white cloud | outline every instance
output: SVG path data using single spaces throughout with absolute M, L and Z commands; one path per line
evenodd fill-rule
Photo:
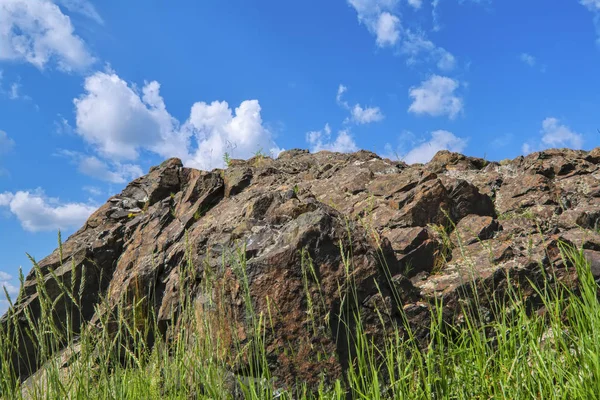
M 250 158 L 259 150 L 276 155 L 282 150 L 275 144 L 272 133 L 263 125 L 260 103 L 256 100 L 245 100 L 233 111 L 226 102 L 215 101 L 211 103 L 197 102 L 192 106 L 189 118 L 183 125 L 170 115 L 160 94 L 160 84 L 154 81 L 146 84 L 140 92 L 113 73 L 98 72 L 86 79 L 84 94 L 75 100 L 76 112 L 76 131 L 87 142 L 93 144 L 104 157 L 117 161 L 138 159 L 140 150 L 151 151 L 163 157 L 180 157 L 187 166 L 208 169 L 224 166 L 223 155 L 227 151 L 233 158 Z
M 430 140 L 419 145 L 408 152 L 402 159 L 408 164 L 417 163 L 424 163 L 429 162 L 438 151 L 443 150 L 448 150 L 454 152 L 463 152 L 467 145 L 467 139 L 459 137 L 448 131 L 444 130 L 438 130 L 431 133 L 431 138 Z
M 331 133 L 331 129 L 328 123 L 327 123 L 324 128 L 323 130 L 317 131 L 312 131 L 307 133 L 306 135 L 306 139 L 309 144 L 313 144 L 318 142 L 323 136 L 328 137 L 330 137 Z
M 407 111 L 417 114 L 428 114 L 432 116 L 437 116 L 448 115 L 449 119 L 454 119 L 463 109 L 463 100 L 454 93 L 459 86 L 459 82 L 451 78 L 434 75 L 427 80 L 422 82 L 420 86 L 409 88 L 409 96 L 414 100 Z
M 0 60 L 28 62 L 42 70 L 49 62 L 55 61 L 59 69 L 66 71 L 82 70 L 93 64 L 95 60 L 88 51 L 82 39 L 75 34 L 73 26 L 69 17 L 63 13 L 57 5 L 48 0 L 1 0 L 0 5 Z
M 234 115 L 227 102 L 214 101 L 210 104 L 199 102 L 193 105 L 190 116 L 185 128 L 193 132 L 197 143 L 197 147 L 185 164 L 203 169 L 207 169 L 217 166 L 223 166 L 223 155 L 226 151 L 233 158 L 248 158 L 252 156 L 258 151 L 269 153 L 275 157 L 282 151 L 275 143 L 271 133 L 262 123 L 261 108 L 257 100 L 245 100 L 237 107 Z
M 384 117 L 379 108 L 380 107 L 372 107 L 362 108 L 360 104 L 356 104 L 351 110 L 352 120 L 353 121 L 358 124 L 365 124 L 373 122 L 381 121 Z
M 306 134 L 306 139 L 311 147 L 311 152 L 317 152 L 325 150 L 335 152 L 341 152 L 341 153 L 358 151 L 358 147 L 347 129 L 339 131 L 334 141 L 331 140 L 331 129 L 328 123 L 326 124 L 323 130 L 317 131 L 311 131 Z
M 369 107 L 363 108 L 359 103 L 351 107 L 347 101 L 343 100 L 343 94 L 347 92 L 348 88 L 344 85 L 340 83 L 336 97 L 336 102 L 342 107 L 350 111 L 350 117 L 345 120 L 344 123 L 352 122 L 359 124 L 366 124 L 381 121 L 384 117 L 384 116 L 379 107 Z
M 565 147 L 577 149 L 581 149 L 583 146 L 584 139 L 582 134 L 575 132 L 569 127 L 560 123 L 560 122 L 557 118 L 549 117 L 542 121 L 542 128 L 540 131 L 541 137 L 541 141 L 533 140 L 526 142 L 522 145 L 522 152 L 526 155 L 537 151 L 541 151 L 548 148 L 560 148 Z
M 106 161 L 92 155 L 88 155 L 75 151 L 66 150 L 62 149 L 56 155 L 63 156 L 70 158 L 77 166 L 80 173 L 107 182 L 118 184 L 126 183 L 143 175 L 144 174 L 140 166 L 135 164 L 124 164 L 117 161 Z
M 449 71 L 455 68 L 456 64 L 456 58 L 449 52 L 445 49 L 436 45 L 425 37 L 424 33 L 407 30 L 405 33 L 405 38 L 402 42 L 401 47 L 402 54 L 408 55 L 407 64 L 410 65 L 418 64 L 420 55 L 425 54 L 425 59 L 429 61 L 435 62 L 438 68 L 443 71 Z
M 376 36 L 376 42 L 378 46 L 382 47 L 394 45 L 399 40 L 401 29 L 400 19 L 392 13 L 399 0 L 348 0 L 348 3 L 357 11 L 359 22 L 365 25 L 370 32 Z
M 137 159 L 139 148 L 154 148 L 167 141 L 175 128 L 175 122 L 166 111 L 164 105 L 158 93 L 159 87 L 158 82 L 151 82 L 142 88 L 142 97 L 123 80 L 116 75 L 102 72 L 98 72 L 86 79 L 84 85 L 85 93 L 74 101 L 76 109 L 76 121 L 77 133 L 90 143 L 95 144 L 103 155 L 120 159 Z
M 10 137 L 8 137 L 7 133 L 1 130 L 0 131 L 0 155 L 9 151 L 14 147 L 15 143 Z
M 347 87 L 342 84 L 340 84 L 338 88 L 337 97 L 336 95 L 336 100 L 338 103 L 339 104 L 344 105 L 347 107 L 348 107 L 346 101 L 345 103 L 342 99 L 343 94 L 347 91 Z
M 80 160 L 78 168 L 81 173 L 101 180 L 117 184 L 126 183 L 143 175 L 143 172 L 139 165 L 131 164 L 114 163 L 115 170 L 111 170 L 109 166 L 103 161 L 94 156 L 87 156 Z
M 375 29 L 376 35 L 376 43 L 381 47 L 389 46 L 393 45 L 398 41 L 400 34 L 400 21 L 398 17 L 387 12 L 384 12 L 379 15 L 377 20 Z
M 415 64 L 421 55 L 425 53 L 425 60 L 434 62 L 440 70 L 447 71 L 455 68 L 456 60 L 452 54 L 443 48 L 437 46 L 427 39 L 422 32 L 415 33 L 408 29 L 404 29 L 396 8 L 399 0 L 347 0 L 357 13 L 359 22 L 364 25 L 376 37 L 376 44 L 380 47 L 390 47 L 399 45 L 401 53 L 408 56 L 407 64 L 411 65 Z M 408 0 L 409 5 L 416 9 L 422 7 L 422 0 Z M 434 0 L 434 7 L 438 2 Z
M 14 280 L 12 276 L 6 273 L 0 271 L 0 297 L 4 297 L 4 292 L 1 288 L 6 288 L 7 291 L 10 296 L 14 296 L 18 294 L 19 290 L 19 287 L 9 281 Z
M 408 0 L 408 4 L 412 6 L 413 8 L 418 9 L 422 6 L 422 0 Z
M 528 65 L 532 67 L 536 64 L 536 58 L 533 56 L 527 53 L 522 53 L 520 56 L 521 61 Z
M 12 193 L 4 192 L 6 193 L 0 193 L 0 206 L 5 206 L 3 207 L 9 206 L 14 196 Z
M 454 56 L 450 53 L 444 49 L 439 47 L 432 53 L 438 57 L 437 66 L 440 70 L 447 71 L 454 69 L 456 64 L 456 60 Z
M 554 147 L 562 147 L 566 146 L 580 150 L 583 145 L 583 136 L 580 134 L 572 131 L 568 126 L 560 124 L 558 119 L 549 117 L 542 122 L 542 142 L 546 145 Z
M 19 191 L 15 193 L 6 193 L 0 194 L 0 206 L 8 207 L 11 213 L 15 215 L 25 230 L 33 232 L 63 229 L 76 228 L 80 227 L 85 221 L 97 208 L 93 205 L 81 203 L 60 203 L 59 199 L 47 197 L 40 189 L 33 192 L 27 191 Z

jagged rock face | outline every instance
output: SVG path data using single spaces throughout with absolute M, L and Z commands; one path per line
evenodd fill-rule
M 183 167 L 180 160 L 169 159 L 126 187 L 122 193 L 111 198 L 63 246 L 63 264 L 58 251 L 39 262 L 49 296 L 57 296 L 60 288 L 48 274 L 52 269 L 61 280 L 84 282 L 82 313 L 70 316 L 76 328 L 84 321 L 96 322 L 105 308 L 97 307 L 101 297 L 108 300 L 102 307 L 115 307 L 141 290 L 149 294 L 147 307 L 154 309 L 162 333 L 175 324 L 182 297 L 180 290 L 182 264 L 194 265 L 196 280 L 186 283 L 201 312 L 211 312 L 198 288 L 209 272 L 227 307 L 231 329 L 244 338 L 248 323 L 242 302 L 244 283 L 235 271 L 233 254 L 243 258 L 249 293 L 255 312 L 270 316 L 276 329 L 268 329 L 264 340 L 273 374 L 285 382 L 305 381 L 311 383 L 323 375 L 332 379 L 340 376 L 350 359 L 340 328 L 336 325 L 347 280 L 343 254 L 349 254 L 355 287 L 354 300 L 363 313 L 366 332 L 376 338 L 386 334 L 374 309 L 381 306 L 392 311 L 384 318 L 401 318 L 397 310 L 403 310 L 416 333 L 426 338 L 431 298 L 443 296 L 449 322 L 459 314 L 458 300 L 470 280 L 475 279 L 477 287 L 491 286 L 502 291 L 508 273 L 515 279 L 537 279 L 543 268 L 558 261 L 556 244 L 561 240 L 584 248 L 595 275 L 600 277 L 600 149 L 588 152 L 563 149 L 536 153 L 500 164 L 442 151 L 428 164 L 407 166 L 364 151 L 348 154 L 294 150 L 284 152 L 275 160 L 263 157 L 232 161 L 228 169 L 205 172 Z M 23 309 L 29 306 L 35 319 L 40 307 L 36 292 L 37 279 L 32 271 L 14 309 L 25 327 Z M 14 360 L 23 379 L 40 367 L 34 362 L 35 347 L 25 336 Z M 310 326 L 308 293 L 315 298 L 314 310 L 328 316 L 320 326 Z M 308 258 L 312 261 L 315 276 L 305 279 Z M 61 310 L 70 299 L 63 297 L 56 309 Z M 56 318 L 66 320 L 65 312 L 57 312 Z M 282 348 L 294 348 L 294 353 L 282 352 Z

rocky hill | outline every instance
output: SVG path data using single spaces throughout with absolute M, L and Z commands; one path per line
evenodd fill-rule
M 248 298 L 256 314 L 272 320 L 263 337 L 270 369 L 282 382 L 313 381 L 319 376 L 338 378 L 351 360 L 341 324 L 355 310 L 362 313 L 365 332 L 377 341 L 404 317 L 425 344 L 434 300 L 443 300 L 443 315 L 446 322 L 459 324 L 465 304 L 477 293 L 493 293 L 479 298 L 478 309 L 490 319 L 509 282 L 520 286 L 534 311 L 543 309 L 529 285 L 550 275 L 570 285 L 575 274 L 561 259 L 558 246 L 562 242 L 583 248 L 596 278 L 600 276 L 600 147 L 592 151 L 550 150 L 498 163 L 441 151 L 428 164 L 405 165 L 363 150 L 352 154 L 290 150 L 273 159 L 265 157 L 231 161 L 228 169 L 206 172 L 183 167 L 179 159 L 169 159 L 107 201 L 62 247 L 39 262 L 39 273 L 31 272 L 15 305 L 14 318 L 26 332 L 29 318 L 36 320 L 41 312 L 39 287 L 55 300 L 55 320 L 71 322 L 76 330 L 113 316 L 118 307 L 139 306 L 156 316 L 159 333 L 167 338 L 175 336 L 184 296 L 191 299 L 198 313 L 206 315 L 226 310 L 228 329 L 244 341 L 251 335 L 246 306 Z M 28 335 L 22 335 L 20 346 L 11 357 L 20 377 L 24 380 L 41 366 L 37 346 Z M 82 298 L 80 312 L 68 314 L 70 296 L 59 296 L 62 284 L 73 282 Z M 0 319 L 0 328 L 7 329 L 9 318 Z M 349 278 L 355 290 L 347 293 Z

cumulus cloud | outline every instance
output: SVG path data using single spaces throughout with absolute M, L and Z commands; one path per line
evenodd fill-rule
M 0 193 L 0 206 L 5 206 L 3 207 L 9 206 L 14 196 L 12 193 L 6 192 L 4 193 Z
M 532 67 L 536 64 L 536 58 L 533 56 L 527 53 L 521 53 L 520 57 L 521 61 L 528 65 Z
M 32 192 L 28 191 L 19 191 L 15 193 L 8 192 L 0 194 L 0 207 L 8 207 L 9 211 L 18 219 L 25 230 L 33 232 L 75 228 L 80 227 L 85 221 L 95 210 L 97 206 L 81 203 L 61 203 L 59 199 L 47 197 L 41 189 Z
M 432 116 L 438 116 L 447 115 L 450 119 L 454 119 L 463 109 L 463 100 L 454 93 L 459 86 L 459 81 L 450 78 L 437 75 L 433 75 L 427 80 L 422 82 L 419 86 L 409 88 L 409 96 L 414 100 L 407 111 L 417 114 L 428 114 Z
M 577 149 L 581 149 L 583 146 L 584 139 L 582 134 L 576 132 L 566 125 L 560 123 L 559 119 L 552 117 L 548 117 L 542 121 L 542 129 L 540 130 L 541 138 L 540 140 L 533 140 L 523 143 L 522 148 L 522 153 L 527 154 L 537 151 L 541 151 L 548 148 L 560 148 L 565 147 Z
M 431 133 L 431 137 L 428 141 L 424 142 L 410 150 L 402 159 L 408 164 L 419 163 L 425 163 L 431 160 L 436 153 L 441 150 L 448 150 L 454 152 L 463 152 L 467 145 L 467 139 L 459 137 L 448 131 L 444 130 L 438 130 Z
M 269 153 L 275 158 L 282 150 L 275 144 L 269 131 L 262 123 L 261 110 L 258 100 L 248 100 L 242 102 L 233 113 L 227 102 L 214 101 L 210 104 L 199 102 L 193 105 L 189 119 L 185 128 L 192 131 L 197 143 L 197 148 L 186 162 L 190 165 L 202 169 L 208 169 L 214 166 L 222 166 L 223 155 L 226 151 L 234 158 L 249 158 L 258 151 Z
M 323 130 L 307 132 L 306 136 L 306 140 L 309 144 L 313 153 L 325 150 L 335 152 L 341 152 L 341 153 L 358 151 L 358 147 L 347 129 L 339 131 L 336 137 L 332 141 L 332 132 L 329 124 L 326 124 Z
M 387 12 L 383 12 L 378 16 L 375 28 L 376 38 L 376 43 L 381 47 L 390 46 L 395 44 L 398 40 L 400 36 L 400 21 L 398 17 Z
M 400 37 L 401 31 L 401 26 L 400 19 L 392 13 L 399 0 L 348 0 L 348 3 L 354 8 L 358 15 L 358 19 L 360 23 L 365 25 L 370 32 L 376 37 L 376 42 L 379 47 L 384 47 L 394 45 Z
M 351 118 L 355 123 L 360 124 L 365 124 L 373 122 L 381 121 L 384 117 L 379 108 L 380 107 L 371 107 L 363 108 L 360 104 L 356 104 L 351 111 Z
M 180 157 L 187 166 L 206 169 L 224 166 L 223 157 L 225 151 L 235 158 L 249 158 L 259 150 L 276 156 L 281 150 L 274 141 L 272 133 L 263 125 L 260 103 L 256 100 L 245 100 L 233 111 L 227 102 L 215 101 L 211 103 L 197 102 L 192 106 L 188 120 L 182 124 L 171 116 L 160 93 L 160 83 L 153 81 L 145 84 L 140 91 L 134 85 L 130 85 L 113 72 L 98 72 L 86 79 L 84 87 L 85 93 L 74 101 L 76 110 L 76 132 L 88 143 L 92 144 L 103 157 L 118 162 L 125 160 L 137 160 L 142 149 L 165 157 Z M 101 170 L 96 161 L 94 171 Z
M 346 123 L 351 122 L 358 124 L 366 124 L 381 121 L 384 117 L 384 116 L 379 107 L 363 107 L 358 103 L 353 106 L 350 106 L 347 101 L 343 100 L 343 95 L 347 92 L 348 88 L 340 83 L 336 97 L 337 103 L 342 107 L 350 111 L 350 117 L 345 120 Z
M 159 84 L 155 82 L 146 83 L 140 94 L 114 73 L 98 72 L 86 78 L 84 86 L 85 93 L 75 100 L 77 133 L 83 137 L 86 141 L 97 146 L 101 153 L 107 156 L 120 159 L 138 159 L 140 148 L 161 148 L 160 144 L 165 144 L 175 128 L 175 122 L 167 112 L 159 94 Z
M 583 145 L 583 137 L 582 135 L 571 130 L 568 126 L 560 124 L 559 120 L 555 118 L 549 117 L 542 122 L 542 141 L 545 145 L 553 147 L 562 147 L 566 146 L 571 148 L 580 149 Z
M 82 70 L 94 63 L 95 59 L 88 51 L 83 40 L 75 34 L 70 18 L 62 12 L 58 6 L 49 0 L 1 0 L 0 5 L 0 60 L 27 62 L 42 70 L 50 62 L 55 62 L 59 69 L 66 71 Z

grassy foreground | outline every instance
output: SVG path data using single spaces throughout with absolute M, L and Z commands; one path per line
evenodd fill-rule
M 259 399 L 281 398 L 372 399 L 600 399 L 600 305 L 597 294 L 597 285 L 581 252 L 564 248 L 563 257 L 577 270 L 579 282 L 578 294 L 574 294 L 561 285 L 536 287 L 547 311 L 544 315 L 529 312 L 518 289 L 509 288 L 509 305 L 501 309 L 491 323 L 467 316 L 460 328 L 444 326 L 439 307 L 433 307 L 429 346 L 421 352 L 410 335 L 391 337 L 384 346 L 376 346 L 360 331 L 360 314 L 353 315 L 359 322 L 357 331 L 351 333 L 357 356 L 344 379 L 310 391 L 299 381 L 293 393 L 273 379 L 266 365 L 266 355 L 262 340 L 265 330 L 269 329 L 268 315 L 256 315 L 249 297 L 244 258 L 237 252 L 227 263 L 246 287 L 246 309 L 252 337 L 243 347 L 233 331 L 226 335 L 228 325 L 227 312 L 204 312 L 207 307 L 218 308 L 210 275 L 204 270 L 199 291 L 209 297 L 201 308 L 190 295 L 179 314 L 180 324 L 168 335 L 177 339 L 166 342 L 160 334 L 153 313 L 146 310 L 144 293 L 139 293 L 129 300 L 130 307 L 112 307 L 114 311 L 78 332 L 56 323 L 51 316 L 58 299 L 50 299 L 41 284 L 37 287 L 42 317 L 37 322 L 26 312 L 27 328 L 22 330 L 9 310 L 9 330 L 0 330 L 0 398 L 11 399 L 229 399 L 234 392 L 238 398 Z M 40 360 L 44 361 L 43 368 L 23 385 L 12 373 L 9 356 L 20 335 L 30 335 L 39 350 Z M 60 283 L 70 316 L 79 313 L 82 283 L 73 281 Z M 227 372 L 242 359 L 246 360 L 252 379 L 242 378 Z M 193 264 L 182 265 L 180 293 L 188 293 L 186 274 L 196 274 Z M 319 318 L 311 310 L 319 300 L 308 297 L 309 318 Z M 97 306 L 97 311 L 110 309 L 106 301 Z M 309 262 L 304 275 L 305 283 L 312 270 Z M 347 273 L 350 277 L 352 267 L 345 256 Z M 63 343 L 69 343 L 59 356 L 49 356 L 63 349 Z M 41 279 L 40 267 L 34 262 L 34 270 Z

